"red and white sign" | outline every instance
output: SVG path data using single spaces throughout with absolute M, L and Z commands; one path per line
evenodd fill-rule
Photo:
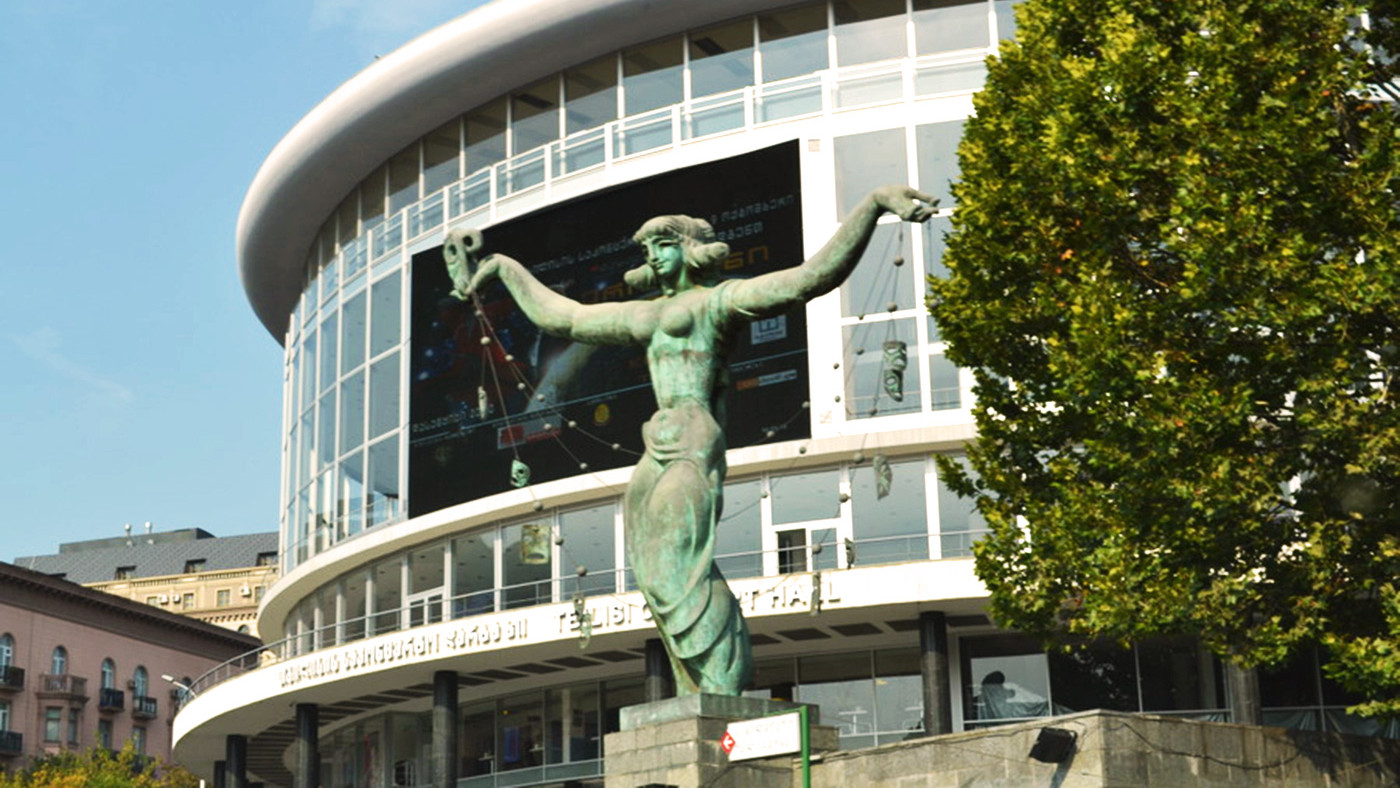
M 720 742 L 732 761 L 736 761 L 795 753 L 801 750 L 800 712 L 795 711 L 790 713 L 730 723 Z

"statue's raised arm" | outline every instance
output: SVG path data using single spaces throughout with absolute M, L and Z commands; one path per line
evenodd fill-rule
M 583 304 L 567 297 L 544 285 L 519 261 L 502 254 L 491 254 L 474 267 L 475 254 L 480 248 L 480 234 L 472 230 L 451 233 L 445 246 L 449 274 L 454 284 L 452 296 L 467 301 L 490 281 L 499 279 L 528 318 L 544 332 L 589 344 L 622 345 L 646 344 L 647 336 L 636 336 L 627 319 L 628 307 L 622 303 Z
M 865 196 L 847 217 L 832 238 L 812 257 L 798 266 L 743 280 L 731 286 L 730 306 L 745 316 L 757 319 L 780 314 L 830 291 L 842 283 L 860 261 L 880 216 L 888 211 L 905 221 L 924 222 L 935 210 L 935 198 L 904 185 L 888 185 L 874 190 Z

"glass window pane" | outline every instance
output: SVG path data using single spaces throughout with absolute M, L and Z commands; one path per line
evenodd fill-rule
M 615 507 L 610 503 L 603 506 L 560 513 L 559 522 L 562 540 L 561 574 L 565 579 L 562 586 L 562 593 L 571 599 L 576 592 L 587 595 L 616 592 L 615 565 Z M 586 568 L 587 575 L 579 577 L 576 571 L 578 567 Z
M 592 683 L 547 692 L 546 733 L 548 738 L 546 746 L 546 759 L 548 763 L 565 763 L 597 759 L 600 754 L 602 738 L 599 691 L 597 683 Z
M 466 175 L 505 159 L 506 153 L 506 98 L 501 97 L 467 114 L 464 119 L 465 145 L 464 153 Z
M 964 716 L 965 721 L 995 720 L 1047 716 L 1050 712 L 1050 684 L 1046 656 L 1032 638 L 1018 635 L 996 635 L 961 639 Z
M 400 510 L 399 459 L 399 439 L 397 434 L 370 447 L 368 456 L 369 500 L 367 511 L 366 528 L 393 520 Z
M 453 583 L 451 613 L 454 618 L 494 611 L 495 565 L 494 551 L 497 534 L 495 528 L 458 537 L 453 540 Z
M 839 516 L 840 503 L 838 486 L 839 472 L 836 468 L 805 473 L 773 477 L 770 482 L 770 494 L 772 506 L 772 523 L 777 524 L 792 523 L 833 518 Z
M 949 489 L 940 481 L 938 488 L 938 505 L 941 551 L 943 558 L 970 556 L 972 546 L 987 531 L 985 521 L 980 513 L 976 510 L 972 500 L 959 497 Z M 971 470 L 965 457 L 957 457 L 956 461 L 966 470 Z
M 402 588 L 401 559 L 397 557 L 377 564 L 374 568 L 374 634 L 397 630 L 400 624 L 400 608 L 402 604 Z
M 1055 714 L 1094 709 L 1102 709 L 1131 712 L 1139 710 L 1136 669 L 1132 650 L 1114 645 L 1096 644 L 1075 648 L 1068 652 L 1053 652 L 1048 655 L 1048 660 Z
M 343 523 L 347 536 L 359 533 L 364 528 L 364 478 L 363 453 L 357 452 L 348 457 L 342 462 L 340 475 L 341 489 L 338 505 L 338 520 Z
M 426 135 L 423 140 L 423 189 L 426 196 L 460 179 L 459 167 L 461 149 L 460 130 L 460 119 L 455 119 Z
M 877 475 L 872 462 L 866 462 L 851 469 L 851 489 L 854 537 L 856 544 L 856 566 L 926 559 L 928 554 L 928 531 L 925 501 L 925 462 L 920 460 L 889 463 L 889 493 L 884 499 L 878 496 Z
M 313 331 L 305 335 L 302 372 L 301 391 L 301 410 L 306 411 L 314 401 L 316 390 L 315 361 L 318 357 L 317 350 L 317 334 Z
M 364 637 L 366 629 L 366 620 L 365 574 L 361 572 L 348 577 L 345 582 L 345 636 L 347 640 L 356 640 Z
M 843 327 L 843 350 L 845 381 L 845 405 L 847 418 L 857 419 L 919 411 L 921 407 L 921 364 L 917 362 L 918 346 L 913 319 L 862 322 Z
M 630 115 L 678 103 L 682 100 L 682 51 L 680 38 L 673 38 L 634 49 L 622 51 L 623 83 L 625 114 Z
M 756 697 L 777 700 L 792 701 L 796 696 L 796 668 L 795 659 L 789 657 L 755 661 L 751 688 L 743 693 L 747 697 Z
M 986 4 L 981 0 L 913 0 L 916 53 L 921 54 L 989 46 L 988 18 Z
M 723 491 L 723 513 L 717 524 L 715 546 L 716 563 L 726 578 L 736 578 L 762 575 L 761 536 L 761 511 L 760 506 L 761 480 L 754 480 L 725 484 Z
M 363 363 L 365 350 L 366 296 L 362 291 L 346 301 L 343 305 L 341 331 L 341 353 L 340 374 L 346 373 Z
M 945 208 L 952 207 L 954 203 L 950 185 L 959 175 L 957 148 L 963 133 L 964 120 L 918 126 L 915 130 L 919 185 L 921 190 L 937 198 L 939 206 Z
M 372 288 L 370 350 L 371 356 L 375 356 L 398 345 L 400 340 L 401 316 L 401 288 L 400 275 L 396 273 L 374 284 Z
M 551 596 L 549 582 L 553 544 L 548 525 L 542 521 L 538 523 L 510 525 L 502 529 L 503 551 L 503 605 L 506 609 L 551 602 Z M 530 533 L 530 538 L 526 539 L 527 529 Z
M 364 410 L 365 406 L 364 371 L 357 371 L 343 382 L 341 388 L 341 396 L 342 412 L 340 422 L 340 436 L 342 451 L 348 451 L 364 443 Z
M 389 213 L 395 213 L 418 199 L 420 157 L 418 141 L 414 143 L 394 156 L 389 162 Z
M 337 377 L 336 354 L 339 334 L 337 328 L 337 316 L 333 313 L 322 322 L 319 336 L 321 342 L 319 368 L 320 372 L 318 391 L 324 391 L 334 383 Z
M 553 76 L 512 94 L 511 103 L 512 154 L 518 154 L 538 147 L 559 138 L 559 76 Z
M 566 134 L 598 127 L 617 118 L 617 55 L 609 55 L 564 73 Z
M 543 725 L 543 693 L 536 693 L 504 698 L 501 702 L 499 715 L 497 719 L 499 743 L 497 762 L 498 768 L 503 772 L 543 765 L 544 736 Z
M 1196 644 L 1191 638 L 1152 640 L 1139 644 L 1137 656 L 1142 687 L 1142 711 L 1211 710 L 1223 707 L 1223 687 L 1220 683 L 1222 673 L 1215 658 Z
M 892 303 L 898 310 L 915 308 L 919 294 L 915 281 L 912 259 L 913 240 L 905 223 L 884 223 L 877 226 L 860 261 L 840 289 L 843 316 L 867 315 L 888 311 Z
M 1282 665 L 1269 669 L 1259 669 L 1258 675 L 1261 704 L 1265 707 L 1293 707 L 1318 705 L 1320 701 L 1318 674 L 1314 652 L 1306 650 Z
M 495 716 L 496 712 L 494 700 L 469 705 L 463 704 L 460 714 L 458 750 L 460 757 L 459 777 L 464 778 L 492 774 L 495 769 Z
M 373 439 L 398 426 L 400 422 L 400 380 L 399 353 L 394 353 L 373 364 L 370 370 L 369 393 L 369 439 Z
M 838 66 L 844 66 L 904 56 L 907 50 L 904 0 L 835 0 L 833 7 Z
M 338 243 L 343 247 L 347 242 L 358 236 L 359 232 L 358 221 L 359 197 L 358 190 L 353 190 L 341 203 L 337 210 Z
M 873 734 L 875 730 L 875 700 L 869 653 L 863 652 L 855 655 L 846 654 L 799 657 L 799 702 L 819 704 L 822 724 L 839 728 L 843 749 L 874 745 Z
M 929 357 L 930 395 L 932 410 L 958 409 L 961 405 L 961 393 L 959 372 L 958 367 L 941 354 L 934 354 Z
M 317 437 L 318 448 L 317 453 L 322 467 L 334 461 L 336 454 L 336 445 L 335 441 L 337 424 L 334 392 L 330 392 L 320 399 L 318 411 L 318 423 L 319 427 Z
M 409 566 L 409 594 L 416 594 L 435 589 L 441 589 L 444 584 L 444 559 L 445 543 L 412 549 L 408 554 Z
M 898 734 L 887 739 L 882 738 L 878 743 L 899 740 L 906 734 L 915 734 L 923 730 L 922 682 L 919 651 L 916 647 L 877 651 L 875 655 L 875 682 L 876 728 L 878 732 Z
M 360 190 L 361 201 L 360 212 L 361 222 L 363 230 L 367 231 L 383 222 L 385 207 L 385 195 L 387 172 L 384 166 L 376 170 L 361 183 Z
M 763 82 L 769 82 L 813 73 L 828 67 L 827 31 L 827 11 L 825 2 L 773 13 L 759 15 L 757 19 L 759 34 Z
M 867 193 L 880 186 L 893 183 L 906 183 L 909 179 L 904 129 L 889 129 L 835 138 L 834 143 L 838 217 L 845 217 Z
M 753 83 L 753 23 L 749 18 L 744 20 L 694 32 L 689 35 L 689 48 L 692 96 L 702 96 L 741 88 Z

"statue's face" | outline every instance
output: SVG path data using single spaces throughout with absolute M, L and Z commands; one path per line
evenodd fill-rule
M 663 237 L 652 237 L 644 241 L 647 254 L 647 263 L 654 271 L 661 281 L 674 281 L 684 269 L 684 252 L 680 241 L 673 238 Z

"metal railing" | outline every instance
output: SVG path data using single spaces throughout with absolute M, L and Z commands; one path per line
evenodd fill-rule
M 104 687 L 99 690 L 98 708 L 102 711 L 119 711 L 123 710 L 125 705 L 124 701 L 125 695 L 124 691 L 114 688 Z
M 22 689 L 24 685 L 25 673 L 25 669 L 12 665 L 4 665 L 0 667 L 0 690 L 15 690 Z
M 37 692 L 41 697 L 48 696 L 55 696 L 86 697 L 86 679 L 68 674 L 42 674 L 40 680 L 40 686 Z

